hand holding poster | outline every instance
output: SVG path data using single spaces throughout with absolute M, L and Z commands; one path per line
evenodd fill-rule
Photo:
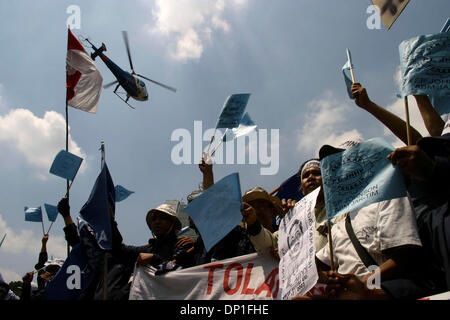
M 324 158 L 321 162 L 321 169 L 327 215 L 328 219 L 332 219 L 334 216 L 358 209 L 373 203 L 406 196 L 406 190 L 400 168 L 393 166 L 391 162 L 385 157 L 395 149 L 381 138 L 374 138 L 358 144 L 345 151 L 330 155 Z
M 183 210 L 191 217 L 202 236 L 206 250 L 208 251 L 218 242 L 230 232 L 233 228 L 237 226 L 242 219 L 241 210 L 242 200 L 239 177 L 239 173 L 234 173 L 227 176 L 209 188 L 194 200 Z
M 279 254 L 281 259 L 279 264 L 281 297 L 283 300 L 291 298 L 295 296 L 303 296 L 316 284 L 318 277 L 315 261 L 315 214 L 314 210 L 317 197 L 321 188 L 317 188 L 299 201 L 291 211 L 284 217 L 280 224 L 278 242 Z

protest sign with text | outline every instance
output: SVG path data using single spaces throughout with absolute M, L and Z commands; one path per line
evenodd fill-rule
M 360 143 L 345 151 L 330 155 L 324 158 L 321 162 L 321 168 L 327 217 L 330 219 L 337 215 L 343 214 L 366 206 L 372 203 L 398 198 L 406 196 L 406 189 L 403 179 L 401 169 L 395 166 L 387 159 L 387 155 L 395 149 L 381 138 L 375 138 Z
M 173 271 L 162 275 L 155 275 L 152 269 L 145 267 L 136 267 L 129 297 L 130 300 L 219 300 L 223 299 L 230 300 L 252 300 L 259 299 L 270 300 L 277 299 L 279 291 L 278 268 L 278 262 L 269 254 L 261 255 L 255 253 L 180 270 Z
M 450 95 L 450 33 L 438 33 L 440 34 L 418 36 L 408 40 L 403 41 L 399 46 L 399 50 L 402 76 L 402 96 L 413 95 L 420 95 L 443 96 Z
M 279 267 L 280 269 L 280 279 L 281 297 L 283 300 L 291 298 L 295 296 L 303 296 L 316 284 L 318 277 L 315 261 L 315 214 L 314 210 L 317 197 L 321 188 L 317 188 L 299 201 L 292 210 L 287 213 L 280 223 L 278 243 L 279 253 L 281 259 Z

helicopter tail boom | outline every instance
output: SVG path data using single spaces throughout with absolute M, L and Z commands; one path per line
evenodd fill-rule
M 96 49 L 95 50 L 91 55 L 91 58 L 94 60 L 96 60 L 94 59 L 102 53 L 102 52 L 107 51 L 106 47 L 104 43 L 102 43 L 102 46 L 100 48 Z M 94 46 L 93 48 L 95 48 Z

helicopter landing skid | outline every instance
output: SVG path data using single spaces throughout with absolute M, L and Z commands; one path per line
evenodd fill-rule
M 114 91 L 114 94 L 120 99 L 127 104 L 130 108 L 134 109 L 136 108 L 132 106 L 127 102 L 128 100 L 128 99 L 126 100 L 121 97 L 118 93 Z

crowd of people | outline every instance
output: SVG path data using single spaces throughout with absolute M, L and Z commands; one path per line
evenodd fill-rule
M 293 300 L 336 299 L 417 299 L 450 291 L 450 216 L 449 201 L 450 189 L 448 185 L 450 170 L 450 133 L 444 133 L 445 121 L 436 112 L 427 96 L 414 96 L 430 136 L 424 137 L 414 128 L 407 129 L 406 122 L 370 100 L 366 90 L 360 83 L 353 83 L 351 91 L 357 106 L 371 114 L 394 133 L 407 146 L 395 149 L 388 157 L 392 164 L 401 168 L 407 188 L 407 196 L 375 203 L 336 217 L 329 222 L 326 214 L 320 162 L 328 156 L 345 150 L 362 141 L 349 141 L 339 146 L 322 145 L 317 157 L 303 162 L 299 167 L 297 176 L 300 186 L 299 192 L 303 197 L 320 188 L 315 204 L 315 231 L 316 265 L 319 276 L 319 282 L 327 286 L 326 295 L 315 295 L 311 292 L 303 296 L 296 296 Z M 93 270 L 92 279 L 77 300 L 94 300 L 106 298 L 112 300 L 125 300 L 129 297 L 131 281 L 135 265 L 152 265 L 159 274 L 257 252 L 271 251 L 274 259 L 279 259 L 278 245 L 279 223 L 284 216 L 295 207 L 297 201 L 290 199 L 280 199 L 260 187 L 255 187 L 246 191 L 242 197 L 242 221 L 210 250 L 206 250 L 201 236 L 193 220 L 189 218 L 190 228 L 196 232 L 197 238 L 179 235 L 182 225 L 175 208 L 168 204 L 163 204 L 147 212 L 146 221 L 152 235 L 147 244 L 140 246 L 125 245 L 115 218 L 115 209 L 110 206 L 110 217 L 112 229 L 112 249 L 107 251 L 106 259 L 98 256 L 97 252 L 103 252 L 95 241 L 91 241 L 88 247 L 79 227 L 72 220 L 68 198 L 63 198 L 58 204 L 58 210 L 65 222 L 64 231 L 67 243 L 72 248 L 81 244 L 93 250 L 85 250 Z M 61 267 L 64 261 L 58 260 L 48 260 L 46 246 L 49 236 L 44 234 L 41 250 L 35 270 L 24 275 L 21 293 L 17 296 L 9 290 L 8 284 L 0 276 L 0 300 L 46 300 L 46 287 Z M 213 166 L 202 159 L 199 168 L 203 176 L 202 190 L 193 191 L 187 198 L 189 203 L 214 184 Z M 376 276 L 380 281 L 380 286 L 375 288 L 368 285 L 368 281 Z M 31 285 L 37 272 L 37 288 Z M 330 232 L 334 245 L 329 245 Z

